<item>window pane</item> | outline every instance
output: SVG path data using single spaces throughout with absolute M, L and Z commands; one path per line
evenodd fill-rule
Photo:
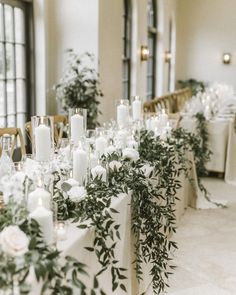
M 0 78 L 3 79 L 4 77 L 4 48 L 2 43 L 0 43 Z
M 17 112 L 26 112 L 26 96 L 25 85 L 25 81 L 23 80 L 17 80 L 16 83 L 16 87 L 17 103 Z
M 24 14 L 23 10 L 19 8 L 15 8 L 14 10 L 15 18 L 15 42 L 20 43 L 24 43 L 25 41 L 25 36 L 24 31 L 25 33 L 24 26 Z
M 15 115 L 8 115 L 7 118 L 7 127 L 12 127 L 16 126 L 15 117 Z
M 4 100 L 5 93 L 4 84 L 6 84 L 2 81 L 0 81 L 0 116 L 5 115 L 5 98 Z
M 3 40 L 3 7 L 1 3 L 0 6 L 0 40 Z
M 7 65 L 7 78 L 13 78 L 14 76 L 14 53 L 13 55 L 14 51 L 13 52 L 14 48 L 12 44 L 6 44 L 6 49 L 7 61 L 6 59 Z
M 16 77 L 19 78 L 24 78 L 25 76 L 25 51 L 24 53 L 25 47 L 22 45 L 16 45 L 15 50 L 16 48 Z
M 4 5 L 5 19 L 5 28 L 6 40 L 9 41 L 13 41 L 13 11 L 12 7 L 8 5 Z
M 15 114 L 15 100 L 14 95 L 15 91 L 14 89 L 14 85 L 13 81 L 7 81 L 7 114 L 10 115 Z
M 0 128 L 4 128 L 5 126 L 5 117 L 0 116 Z

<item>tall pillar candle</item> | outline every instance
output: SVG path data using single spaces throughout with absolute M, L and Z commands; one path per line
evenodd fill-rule
M 40 198 L 42 203 L 42 204 L 45 208 L 49 209 L 50 207 L 51 201 L 51 197 L 50 193 L 43 188 L 39 187 L 38 187 L 28 195 L 28 209 L 30 212 L 34 211 L 37 207 L 39 203 Z
M 72 115 L 70 119 L 71 137 L 71 139 L 75 145 L 77 145 L 79 141 L 84 134 L 84 120 L 83 116 L 79 114 L 74 114 L 76 115 Z
M 95 144 L 95 150 L 97 153 L 99 157 L 99 158 L 104 154 L 107 147 L 107 141 L 105 137 L 101 136 L 100 135 L 97 139 L 96 137 Z
M 35 157 L 36 161 L 39 161 L 46 162 L 50 160 L 52 144 L 51 140 L 50 127 L 47 126 L 43 124 L 40 124 L 39 126 L 35 128 Z
M 142 105 L 140 100 L 137 99 L 133 101 L 132 104 L 132 116 L 134 121 L 139 120 L 141 119 Z
M 84 181 L 86 181 L 87 173 L 88 161 L 88 157 L 86 151 L 82 150 L 81 148 L 77 148 L 73 153 L 73 178 L 77 181 L 78 181 L 80 185 L 83 185 Z
M 126 126 L 128 124 L 129 120 L 129 113 L 128 106 L 123 104 L 121 104 L 117 106 L 117 124 L 120 126 Z
M 35 220 L 39 223 L 43 236 L 44 240 L 49 244 L 51 244 L 53 241 L 53 231 L 54 233 L 53 226 L 53 212 L 43 207 L 42 204 L 39 203 L 37 207 L 29 216 L 30 218 Z

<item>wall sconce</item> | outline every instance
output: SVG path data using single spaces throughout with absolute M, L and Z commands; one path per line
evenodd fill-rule
M 231 63 L 231 59 L 232 57 L 230 53 L 223 53 L 222 60 L 223 63 L 226 64 L 230 64 Z
M 147 61 L 149 57 L 149 50 L 148 46 L 144 45 L 142 45 L 141 48 L 141 54 L 140 52 L 141 57 L 141 61 Z
M 171 52 L 169 51 L 165 51 L 164 58 L 166 63 L 170 63 L 172 56 Z

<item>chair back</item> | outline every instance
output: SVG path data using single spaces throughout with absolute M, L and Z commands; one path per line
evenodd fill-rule
M 26 152 L 24 139 L 20 128 L 15 128 L 11 127 L 13 128 L 0 128 L 0 138 L 4 136 L 4 135 L 8 135 L 12 137 L 12 145 L 11 152 L 10 154 L 12 158 L 13 156 L 14 151 L 17 147 L 18 149 L 18 141 L 20 145 L 19 147 L 21 151 L 21 157 L 25 156 Z M 2 153 L 1 146 L 0 148 L 0 154 Z M 17 140 L 18 138 L 19 140 L 19 141 Z

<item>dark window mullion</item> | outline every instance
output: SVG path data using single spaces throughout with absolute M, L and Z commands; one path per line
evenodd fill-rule
M 4 99 L 5 117 L 5 124 L 7 124 L 7 110 L 8 112 L 7 103 L 7 69 L 6 46 L 6 42 L 5 44 L 6 36 L 5 19 L 5 6 L 3 3 L 2 8 L 2 16 L 3 34 L 3 42 L 4 40 L 3 47 L 3 60 L 4 76 L 5 82 L 3 88 L 4 86 Z
M 16 88 L 16 76 L 17 78 L 16 71 L 16 50 L 15 39 L 16 41 L 15 36 L 16 38 L 15 29 L 15 10 L 13 6 L 12 10 L 13 18 L 13 52 L 14 50 L 13 57 L 13 70 L 15 79 L 14 80 L 14 89 L 13 87 L 14 91 L 14 95 L 15 111 L 15 124 L 17 127 L 17 105 Z

